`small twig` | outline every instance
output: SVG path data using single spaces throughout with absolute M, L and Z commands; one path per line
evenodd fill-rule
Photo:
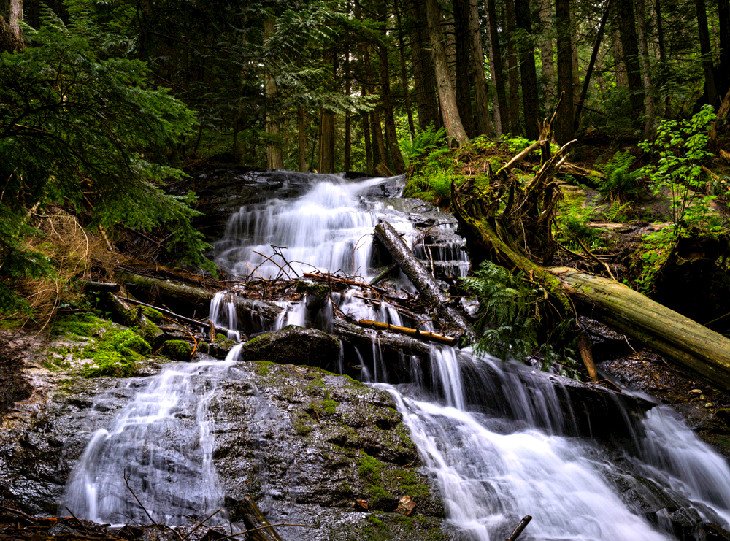
M 611 279 L 616 280 L 616 279 L 609 266 L 606 262 L 601 260 L 588 248 L 580 237 L 576 237 L 577 242 L 579 243 L 581 247 L 591 259 L 604 267 Z

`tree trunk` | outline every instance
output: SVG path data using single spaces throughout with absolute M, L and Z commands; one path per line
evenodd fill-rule
M 235 511 L 242 516 L 244 524 L 247 530 L 246 537 L 247 541 L 284 541 L 265 517 L 256 504 L 250 497 L 247 496 L 242 500 L 237 503 Z
M 558 93 L 560 97 L 560 104 L 555 122 L 555 138 L 562 145 L 573 138 L 575 121 L 574 116 L 575 110 L 573 100 L 574 93 L 573 84 L 574 77 L 573 70 L 573 51 L 574 47 L 570 7 L 570 0 L 556 0 L 557 57 L 558 61 Z
M 299 171 L 306 172 L 310 169 L 307 164 L 307 147 L 306 124 L 306 113 L 304 107 L 300 105 L 298 108 L 297 121 L 298 143 L 298 163 Z
M 713 66 L 711 44 L 706 11 L 705 0 L 695 0 L 696 13 L 697 17 L 699 35 L 700 49 L 704 74 L 704 93 L 706 102 L 716 107 L 719 102 L 719 97 L 715 80 Z
M 515 135 L 520 133 L 520 100 L 519 77 L 519 67 L 516 43 L 517 38 L 516 33 L 516 23 L 514 5 L 514 0 L 507 0 L 505 3 L 505 17 L 507 48 L 507 64 L 509 88 L 508 104 L 509 114 L 509 132 Z
M 473 77 L 471 57 L 471 41 L 469 33 L 469 0 L 452 0 L 454 21 L 455 53 L 456 97 L 459 114 L 465 131 L 469 137 L 474 137 L 476 133 L 474 119 L 474 109 L 472 101 L 472 90 L 474 81 Z
M 485 0 L 485 8 L 487 15 L 487 29 L 489 45 L 489 56 L 491 76 L 494 83 L 497 101 L 494 105 L 494 109 L 495 131 L 498 136 L 509 130 L 509 117 L 505 87 L 504 74 L 504 68 L 500 43 L 499 40 L 497 14 L 496 9 L 495 0 Z
M 383 116 L 385 132 L 385 148 L 389 170 L 397 174 L 402 174 L 405 170 L 405 164 L 400 150 L 396 131 L 390 83 L 390 76 L 388 47 L 384 44 L 379 47 L 379 71 L 381 90 L 381 104 Z
M 383 176 L 390 176 L 391 171 L 388 168 L 388 154 L 382 128 L 381 110 L 377 109 L 371 113 L 370 122 L 372 131 L 373 151 L 373 157 L 374 169 L 377 174 Z
M 481 35 L 477 0 L 470 0 L 469 17 L 469 32 L 471 40 L 471 54 L 473 69 L 474 93 L 475 109 L 474 107 L 475 121 L 475 130 L 478 135 L 485 134 L 490 135 L 494 134 L 489 112 L 489 95 L 484 66 L 484 52 Z
M 347 109 L 344 114 L 344 146 L 343 171 L 350 171 L 352 167 L 351 161 L 352 149 L 352 143 L 351 139 L 352 133 L 352 113 Z M 344 71 L 345 95 L 349 98 L 351 94 L 352 87 L 351 66 L 351 42 L 348 34 L 344 62 Z M 351 11 L 351 0 L 347 0 L 346 8 L 348 15 Z
M 318 171 L 321 173 L 335 173 L 335 114 L 322 108 L 320 116 L 319 166 Z
M 594 68 L 598 55 L 605 31 L 606 26 L 611 10 L 611 0 L 606 0 L 603 15 L 598 28 L 593 47 L 590 61 L 584 79 L 580 96 L 576 105 L 574 125 L 574 130 L 577 131 L 579 127 L 580 119 L 583 108 L 588 92 Z
M 531 22 L 530 5 L 529 0 L 515 0 L 515 9 L 516 25 L 525 34 L 521 37 L 519 45 L 520 67 L 520 75 L 522 86 L 522 97 L 525 126 L 525 134 L 528 139 L 536 140 L 539 136 L 539 119 L 540 113 L 539 109 L 538 86 Z
M 437 0 L 426 0 L 426 8 L 432 55 L 435 71 L 442 118 L 449 140 L 460 145 L 466 143 L 468 139 L 460 118 L 454 89 L 451 82 L 442 34 L 440 30 L 441 18 L 441 12 Z
M 23 0 L 9 0 L 7 8 L 7 21 L 3 17 L 3 13 L 0 13 L 0 52 L 21 50 L 24 46 L 23 36 L 20 24 L 23 19 Z
M 394 0 L 394 8 L 396 16 L 397 27 L 398 47 L 400 63 L 400 76 L 402 89 L 404 97 L 404 104 L 406 111 L 411 142 L 416 135 L 409 85 L 405 49 L 404 31 L 401 4 L 401 0 Z
M 654 133 L 656 117 L 656 110 L 654 98 L 654 87 L 651 72 L 651 60 L 649 48 L 649 38 L 650 30 L 648 22 L 646 0 L 636 0 L 637 22 L 639 42 L 639 50 L 642 63 L 642 68 L 644 99 L 644 136 L 649 139 Z
M 560 89 L 558 84 L 557 97 L 554 89 L 556 88 L 556 73 L 554 57 L 554 43 L 553 28 L 557 29 L 558 36 L 561 30 L 557 22 L 553 25 L 553 17 L 552 0 L 539 0 L 539 24 L 542 29 L 540 40 L 541 72 L 541 80 L 543 91 L 543 99 L 545 103 L 550 104 L 554 103 L 560 94 Z
M 634 121 L 638 126 L 644 112 L 644 100 L 643 83 L 639 58 L 638 38 L 636 30 L 636 18 L 633 0 L 619 0 L 614 3 L 618 12 L 620 37 L 623 56 L 623 62 L 626 68 L 626 72 L 632 112 Z
M 411 28 L 410 32 L 411 40 L 411 56 L 413 68 L 414 84 L 414 92 L 417 106 L 419 127 L 423 130 L 432 125 L 436 128 L 443 127 L 439 107 L 436 81 L 432 56 L 429 52 L 430 46 L 428 35 L 428 24 L 425 10 L 422 7 L 421 3 L 416 0 L 407 0 Z
M 720 37 L 720 60 L 717 71 L 720 76 L 720 80 L 716 82 L 718 86 L 718 94 L 723 97 L 730 89 L 730 0 L 718 0 L 718 13 Z
M 666 81 L 669 67 L 666 49 L 666 43 L 663 20 L 662 7 L 662 0 L 655 0 L 655 13 L 657 28 L 657 44 L 659 56 L 660 70 L 660 79 Z M 664 107 L 663 116 L 669 119 L 671 108 L 670 93 L 664 89 Z M 729 2 L 730 0 L 719 0 Z
M 265 83 L 264 87 L 266 102 L 266 113 L 265 128 L 267 136 L 266 144 L 267 162 L 268 170 L 283 169 L 283 154 L 281 141 L 280 124 L 278 112 L 277 95 L 278 94 L 277 85 L 273 73 L 275 68 L 268 65 L 265 74 Z M 265 48 L 275 31 L 275 19 L 272 17 L 268 17 L 264 20 L 263 27 L 263 33 Z

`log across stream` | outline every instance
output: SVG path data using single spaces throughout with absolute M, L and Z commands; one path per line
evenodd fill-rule
M 443 344 L 430 343 L 415 337 L 365 329 L 356 322 L 364 320 L 440 334 L 432 314 L 415 321 L 417 304 L 411 303 L 417 292 L 409 280 L 401 278 L 377 285 L 401 300 L 392 303 L 376 290 L 366 294 L 356 285 L 307 290 L 298 300 L 244 300 L 235 294 L 216 297 L 217 301 L 231 303 L 232 312 L 216 306 L 217 324 L 250 335 L 291 324 L 320 327 L 322 336 L 286 329 L 267 335 L 272 344 L 284 333 L 301 333 L 300 355 L 335 372 L 344 372 L 391 393 L 417 447 L 424 468 L 445 504 L 444 539 L 507 539 L 526 514 L 533 516 L 521 539 L 653 540 L 682 538 L 701 539 L 711 531 L 730 536 L 730 470 L 726 460 L 697 438 L 671 410 L 647 400 L 541 373 L 530 367 L 507 362 Z M 397 183 L 392 179 L 370 179 L 354 183 L 335 177 L 313 176 L 311 189 L 294 200 L 274 200 L 242 208 L 230 218 L 226 232 L 217 246 L 218 262 L 244 282 L 256 276 L 284 279 L 286 274 L 334 273 L 365 285 L 391 262 L 373 244 L 376 225 L 386 220 L 409 251 L 425 236 L 413 223 L 428 221 L 431 230 L 443 228 L 452 243 L 454 219 L 430 209 L 425 217 L 414 212 L 417 204 L 382 197 L 383 185 Z M 306 505 L 296 498 L 297 486 L 269 495 L 266 484 L 252 488 L 251 496 L 264 502 L 269 523 L 286 523 L 286 514 Z M 133 277 L 126 280 L 131 292 L 149 302 L 161 302 L 163 285 Z M 281 528 L 282 539 L 319 540 L 328 526 L 320 523 L 316 528 Z M 188 300 L 170 308 L 184 312 L 186 306 L 200 309 L 214 297 L 210 291 L 187 289 Z M 438 318 L 450 318 L 443 306 L 447 300 L 436 280 L 432 299 L 425 302 Z M 337 355 L 316 356 L 317 348 L 304 349 L 303 344 L 330 344 L 329 339 L 341 344 Z M 213 466 L 226 459 L 216 456 L 215 430 L 205 435 Z M 245 346 L 237 367 L 256 359 L 255 339 Z M 468 324 L 452 318 L 448 325 L 467 330 Z M 396 304 L 410 307 L 399 313 Z M 463 252 L 463 241 L 455 250 Z

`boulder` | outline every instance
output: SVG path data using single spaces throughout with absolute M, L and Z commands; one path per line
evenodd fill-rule
M 249 361 L 269 361 L 281 364 L 297 364 L 318 367 L 336 372 L 340 353 L 340 343 L 338 339 L 322 331 L 315 329 L 307 329 L 293 326 L 289 326 L 280 330 L 262 334 L 246 342 L 241 351 L 241 359 Z

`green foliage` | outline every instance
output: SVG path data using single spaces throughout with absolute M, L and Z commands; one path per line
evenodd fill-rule
M 643 188 L 642 182 L 643 172 L 641 169 L 631 170 L 632 166 L 635 161 L 635 157 L 627 152 L 618 151 L 614 155 L 602 168 L 605 175 L 605 179 L 599 186 L 599 192 L 612 200 L 622 201 L 635 200 L 641 192 Z
M 601 243 L 600 233 L 595 228 L 588 226 L 593 213 L 593 208 L 587 204 L 583 197 L 569 192 L 565 194 L 564 198 L 559 204 L 559 211 L 556 217 L 557 233 L 558 241 L 574 250 L 582 250 L 581 242 L 589 248 L 598 247 Z
M 669 226 L 648 234 L 643 237 L 641 250 L 637 252 L 638 258 L 638 270 L 637 277 L 634 281 L 637 290 L 648 295 L 652 293 L 655 285 L 657 275 L 661 270 L 668 259 L 673 250 L 677 240 L 676 226 Z
M 538 346 L 538 337 L 539 299 L 543 297 L 541 290 L 529 286 L 521 276 L 512 274 L 504 268 L 490 262 L 485 262 L 475 273 L 473 277 L 463 278 L 463 284 L 467 291 L 477 296 L 480 303 L 478 318 L 475 327 L 479 337 L 476 345 L 478 349 L 502 358 L 510 358 L 523 359 L 532 353 Z
M 545 315 L 550 311 L 544 289 L 531 285 L 522 274 L 514 275 L 504 268 L 491 262 L 484 262 L 473 276 L 461 279 L 465 289 L 476 296 L 480 304 L 475 330 L 477 334 L 476 349 L 504 359 L 523 360 L 532 355 L 542 356 L 542 369 L 555 369 L 564 376 L 578 378 L 577 364 L 572 346 L 574 322 L 571 318 L 560 318 L 556 324 Z
M 716 233 L 721 227 L 716 213 L 711 211 L 711 204 L 716 198 L 709 189 L 708 182 L 702 166 L 713 155 L 708 151 L 709 129 L 716 116 L 712 107 L 707 105 L 688 120 L 665 120 L 660 123 L 654 141 L 644 141 L 638 145 L 657 162 L 642 167 L 642 172 L 648 177 L 652 191 L 658 195 L 669 191 L 672 208 L 672 219 L 676 226 L 673 231 L 678 235 L 690 227 L 696 227 Z
M 0 254 L 4 262 L 0 269 L 0 296 L 6 299 L 14 278 L 48 271 L 48 265 L 35 254 L 23 248 L 23 238 L 31 233 L 28 209 L 40 211 L 50 205 L 58 205 L 81 218 L 87 225 L 100 225 L 111 231 L 119 227 L 150 233 L 162 239 L 165 252 L 185 264 L 200 265 L 205 262 L 202 254 L 207 245 L 190 224 L 196 213 L 191 208 L 192 196 L 174 196 L 164 193 L 165 183 L 182 178 L 183 172 L 164 164 L 166 154 L 190 134 L 194 123 L 193 112 L 163 89 L 148 84 L 148 70 L 143 62 L 124 58 L 104 57 L 90 43 L 88 28 L 79 20 L 67 26 L 47 9 L 40 29 L 25 29 L 29 46 L 19 53 L 0 53 L 0 177 L 4 182 L 0 207 L 1 227 Z
M 437 146 L 413 162 L 416 166 L 416 170 L 409 179 L 403 194 L 408 197 L 416 197 L 439 204 L 445 204 L 450 198 L 452 183 L 460 180 L 461 176 L 454 172 L 455 161 L 452 150 L 446 146 Z
M 435 129 L 433 125 L 429 125 L 425 130 L 421 130 L 417 132 L 415 138 L 411 141 L 410 137 L 403 137 L 399 142 L 406 165 L 409 166 L 413 161 L 426 155 L 434 151 L 447 147 L 445 128 Z

